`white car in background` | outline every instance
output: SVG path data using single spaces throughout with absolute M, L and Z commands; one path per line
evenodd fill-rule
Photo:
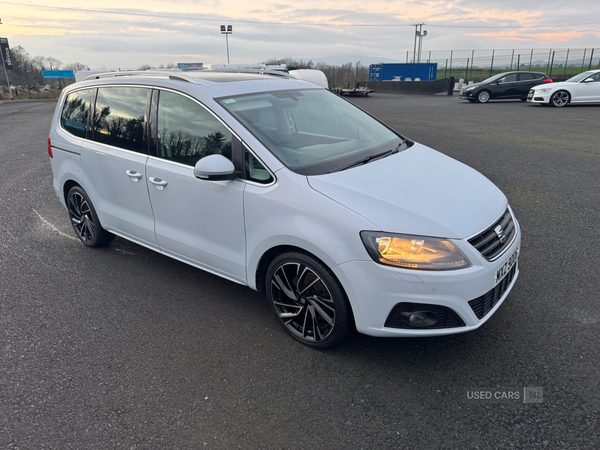
M 528 94 L 527 101 L 533 103 L 548 104 L 552 106 L 561 107 L 571 103 L 600 103 L 600 69 L 583 72 L 565 81 L 537 86 L 531 89 Z

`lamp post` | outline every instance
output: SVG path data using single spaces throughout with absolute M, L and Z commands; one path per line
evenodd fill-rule
M 232 25 L 226 25 L 228 26 L 222 25 L 220 26 L 221 34 L 225 34 L 226 38 L 227 58 L 228 64 L 230 63 L 229 58 L 228 39 L 228 35 L 231 34 L 232 34 Z
M 2 50 L 2 57 L 1 55 L 2 61 L 7 83 L 7 87 L 9 92 L 10 99 L 13 100 L 13 97 L 11 88 L 8 76 L 8 74 L 4 57 L 4 53 Z M 0 19 L 0 25 L 2 24 L 1 17 Z M 8 48 L 8 43 L 7 46 L 6 48 Z
M 416 35 L 419 39 L 417 62 L 420 63 L 422 47 L 422 38 L 428 35 L 426 30 L 422 30 L 422 25 L 426 25 L 424 23 L 420 25 L 420 30 L 416 32 Z

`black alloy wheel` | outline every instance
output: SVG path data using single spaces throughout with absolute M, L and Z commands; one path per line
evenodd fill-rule
M 566 105 L 570 102 L 570 95 L 567 91 L 561 90 L 556 92 L 551 96 L 550 101 L 550 105 L 556 107 L 562 107 Z
M 316 259 L 306 254 L 293 252 L 280 255 L 271 262 L 266 277 L 266 290 L 269 301 L 280 324 L 292 337 L 308 346 L 316 348 L 328 348 L 342 341 L 352 329 L 352 315 L 350 306 L 342 286 L 329 269 Z
M 67 205 L 71 223 L 75 231 L 81 242 L 90 247 L 98 247 L 108 244 L 115 236 L 105 230 L 101 226 L 94 208 L 85 191 L 78 186 L 71 188 L 67 196 Z
M 485 103 L 489 101 L 490 99 L 490 92 L 486 90 L 481 90 L 477 95 L 477 101 L 480 103 Z

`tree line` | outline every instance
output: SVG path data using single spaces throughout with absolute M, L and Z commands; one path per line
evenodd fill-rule
M 32 57 L 22 46 L 18 45 L 11 48 L 11 53 L 13 65 L 13 70 L 8 72 L 9 80 L 11 85 L 20 86 L 28 86 L 34 90 L 37 86 L 48 85 L 61 87 L 67 84 L 74 82 L 74 79 L 44 79 L 42 73 L 45 70 L 72 70 L 76 72 L 80 70 L 89 70 L 89 66 L 78 62 L 65 64 L 57 58 L 44 56 L 38 56 Z M 6 86 L 6 81 L 5 77 L 0 77 L 0 85 Z
M 11 48 L 14 69 L 8 72 L 11 84 L 17 86 L 28 86 L 33 89 L 39 86 L 49 85 L 60 88 L 75 81 L 72 79 L 43 79 L 42 70 L 73 70 L 74 73 L 81 70 L 90 70 L 88 65 L 78 62 L 64 64 L 60 59 L 47 56 L 38 56 L 32 57 L 22 46 L 18 45 Z M 302 59 L 298 60 L 288 57 L 278 59 L 274 58 L 266 60 L 263 64 L 272 65 L 286 64 L 289 69 L 314 69 L 323 71 L 329 82 L 330 88 L 341 87 L 353 87 L 357 81 L 368 81 L 368 66 L 361 65 L 360 61 L 354 63 L 350 62 L 339 65 L 332 65 L 321 62 L 314 63 L 310 60 L 306 61 Z M 177 68 L 175 63 L 160 64 L 157 68 Z M 139 66 L 137 70 L 144 70 L 156 68 L 147 64 Z M 0 77 L 0 86 L 6 86 L 5 77 Z

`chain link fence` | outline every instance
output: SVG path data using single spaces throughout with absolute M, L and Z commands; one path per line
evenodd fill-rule
M 574 75 L 583 71 L 593 69 L 600 69 L 600 48 L 568 48 L 564 49 L 505 49 L 483 50 L 455 50 L 422 52 L 421 57 L 421 62 L 438 63 L 438 79 L 452 76 L 459 79 L 485 78 L 504 71 L 519 70 L 542 72 L 551 76 Z M 407 51 L 406 62 L 412 62 L 412 52 Z

